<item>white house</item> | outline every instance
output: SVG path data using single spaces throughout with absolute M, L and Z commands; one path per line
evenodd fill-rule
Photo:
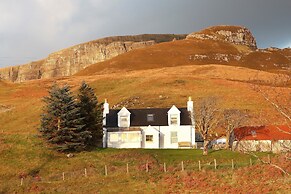
M 195 129 L 192 123 L 190 116 L 193 111 L 193 102 L 190 97 L 185 108 L 178 108 L 174 105 L 170 108 L 156 108 L 134 109 L 127 109 L 124 107 L 121 109 L 109 109 L 109 104 L 105 100 L 103 113 L 104 119 L 103 121 L 104 129 L 103 147 L 122 148 L 182 148 L 186 147 L 190 148 L 195 146 Z

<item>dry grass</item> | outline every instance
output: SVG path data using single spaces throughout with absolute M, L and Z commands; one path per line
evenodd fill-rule
M 183 66 L 188 65 L 199 65 L 220 64 L 224 65 L 242 67 L 260 70 L 276 72 L 280 72 L 288 74 L 291 63 L 288 49 L 282 50 L 276 50 L 272 51 L 262 50 L 255 51 L 247 46 L 241 45 L 237 45 L 222 41 L 206 39 L 205 40 L 191 39 L 182 40 L 162 43 L 129 52 L 118 56 L 109 60 L 92 65 L 77 73 L 76 75 L 81 75 L 85 76 L 89 75 L 102 74 L 112 72 L 124 72 L 138 70 Z M 224 61 L 221 59 L 215 59 L 219 54 L 228 55 L 229 61 Z M 202 55 L 207 57 L 201 59 L 194 59 L 195 55 Z M 241 57 L 240 61 L 234 60 L 233 56 Z M 206 29 L 206 31 L 202 33 L 208 33 Z
M 77 154 L 75 158 L 67 159 L 64 155 L 53 152 L 38 136 L 39 116 L 41 112 L 42 103 L 41 98 L 47 94 L 47 90 L 52 83 L 56 82 L 60 84 L 68 83 L 75 91 L 82 80 L 88 81 L 95 89 L 97 95 L 101 101 L 108 98 L 111 105 L 130 100 L 134 97 L 139 97 L 137 101 L 130 106 L 135 107 L 170 107 L 173 103 L 180 107 L 185 105 L 188 95 L 195 99 L 208 96 L 218 96 L 221 100 L 221 106 L 225 108 L 236 108 L 249 109 L 254 115 L 262 111 L 266 112 L 265 117 L 276 118 L 272 120 L 280 120 L 278 116 L 272 107 L 267 104 L 260 96 L 251 89 L 250 78 L 258 79 L 258 71 L 237 67 L 232 67 L 219 65 L 193 66 L 186 65 L 175 67 L 111 73 L 99 75 L 66 77 L 55 79 L 39 80 L 16 84 L 0 82 L 0 105 L 11 108 L 7 111 L 0 113 L 0 192 L 14 193 L 42 192 L 61 193 L 90 193 L 94 192 L 109 193 L 127 193 L 178 192 L 180 188 L 192 189 L 183 183 L 184 178 L 188 180 L 188 173 L 182 173 L 174 171 L 168 175 L 161 174 L 160 164 L 166 161 L 172 170 L 179 169 L 176 165 L 183 159 L 189 170 L 198 168 L 190 164 L 198 161 L 194 151 L 174 153 L 144 150 L 112 150 L 96 151 Z M 237 157 L 242 162 L 248 160 L 248 156 L 233 153 L 221 155 L 217 152 L 212 154 L 209 159 L 218 158 L 223 161 L 229 161 L 231 157 Z M 148 174 L 139 173 L 147 159 L 157 169 Z M 127 162 L 134 165 L 133 176 L 125 176 L 123 168 Z M 259 72 L 260 81 L 275 79 L 277 74 Z M 230 185 L 234 176 L 231 171 L 219 170 L 227 180 L 225 184 Z M 278 177 L 285 182 L 281 185 L 277 185 L 271 188 L 277 188 L 284 192 L 288 181 L 283 177 Z M 106 163 L 112 175 L 104 178 L 103 169 Z M 20 187 L 20 176 L 26 176 L 24 186 Z M 83 168 L 88 168 L 89 178 L 83 176 Z M 66 172 L 67 179 L 63 182 L 61 172 Z M 210 182 L 211 189 L 217 187 L 216 182 Z M 282 88 L 282 92 L 290 92 L 290 88 Z M 203 177 L 204 172 L 198 175 Z M 175 184 L 177 188 L 170 187 Z M 130 189 L 126 185 L 131 185 Z M 176 177 L 185 177 L 181 179 Z M 37 177 L 41 178 L 40 182 Z

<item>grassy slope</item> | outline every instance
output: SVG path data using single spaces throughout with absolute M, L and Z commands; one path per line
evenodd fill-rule
M 191 65 L 198 65 L 219 64 L 233 66 L 237 66 L 266 71 L 290 73 L 287 70 L 291 63 L 288 57 L 288 51 L 255 51 L 248 47 L 247 46 L 231 44 L 223 41 L 188 39 L 182 40 L 162 43 L 148 47 L 132 51 L 116 57 L 112 59 L 92 65 L 77 73 L 76 75 L 86 76 L 88 75 L 101 74 L 111 72 L 129 71 L 151 69 L 157 68 L 172 67 Z M 229 61 L 217 60 L 217 54 L 227 54 L 229 57 Z M 202 55 L 207 56 L 210 58 L 194 59 L 195 55 Z M 242 58 L 239 62 L 230 56 L 241 56 Z
M 68 83 L 75 89 L 83 79 L 88 81 L 95 89 L 100 99 L 108 98 L 111 105 L 129 100 L 134 97 L 140 97 L 131 107 L 168 107 L 175 103 L 178 107 L 185 106 L 185 101 L 189 95 L 195 99 L 207 96 L 217 96 L 222 98 L 222 107 L 245 108 L 250 109 L 254 114 L 263 110 L 267 117 L 278 119 L 272 107 L 265 103 L 262 98 L 252 91 L 248 82 L 250 77 L 257 75 L 258 71 L 235 67 L 212 65 L 206 66 L 185 66 L 105 74 L 94 76 L 80 76 L 38 81 L 32 81 L 19 84 L 13 84 L 0 82 L 0 104 L 10 108 L 4 112 L 0 112 L 0 192 L 36 192 L 44 190 L 48 192 L 70 192 L 80 193 L 98 191 L 104 193 L 113 192 L 117 193 L 124 192 L 144 192 L 148 193 L 158 190 L 162 192 L 169 191 L 178 192 L 184 184 L 181 175 L 177 174 L 180 168 L 180 161 L 184 160 L 187 170 L 197 169 L 197 160 L 201 160 L 207 169 L 206 163 L 215 158 L 220 162 L 224 161 L 229 164 L 232 158 L 244 165 L 248 162 L 249 156 L 236 153 L 222 152 L 212 152 L 209 157 L 199 158 L 201 151 L 188 150 L 182 151 L 166 150 L 104 150 L 78 154 L 75 158 L 68 159 L 63 155 L 50 151 L 38 136 L 37 129 L 42 106 L 41 97 L 46 95 L 46 89 L 55 81 L 61 84 Z M 147 159 L 154 169 L 160 169 L 163 162 L 168 164 L 173 176 L 162 175 L 159 170 L 153 170 L 148 174 L 141 172 Z M 222 166 L 220 171 L 225 177 L 226 185 L 231 185 L 233 180 L 238 181 L 239 171 L 234 174 L 223 168 L 229 168 L 229 166 Z M 133 176 L 124 176 L 124 168 L 127 162 L 134 167 Z M 276 78 L 275 74 L 263 72 L 259 72 L 261 80 L 268 80 Z M 103 168 L 107 163 L 109 172 L 115 173 L 107 177 L 103 177 Z M 20 175 L 26 176 L 24 186 L 19 188 Z M 37 172 L 43 181 L 38 182 L 32 176 Z M 61 172 L 66 172 L 67 179 L 64 183 L 61 179 Z M 84 168 L 88 168 L 89 178 L 83 177 Z M 286 189 L 284 184 L 274 186 L 275 189 Z M 277 177 L 278 172 L 272 181 L 276 182 L 281 181 L 282 177 Z M 205 173 L 194 172 L 207 179 Z M 175 184 L 170 181 L 176 181 L 178 188 L 170 188 Z M 211 187 L 215 188 L 215 182 L 208 181 Z M 188 174 L 182 174 L 182 177 L 188 178 Z M 250 182 L 256 188 L 258 184 Z M 283 92 L 291 91 L 286 88 Z M 125 186 L 131 184 L 130 188 Z
M 217 63 L 217 61 L 211 60 L 202 60 L 204 61 L 191 60 L 190 57 L 195 54 L 208 54 L 223 53 L 227 53 L 235 55 L 240 54 L 241 51 L 246 52 L 250 52 L 249 48 L 242 46 L 237 46 L 223 42 L 219 42 L 211 40 L 181 40 L 177 41 L 169 42 L 154 45 L 147 48 L 138 49 L 128 53 L 121 55 L 110 60 L 92 65 L 81 71 L 76 75 L 93 75 L 97 73 L 109 71 L 120 71 L 137 70 L 152 69 L 157 68 L 178 66 L 191 65 L 208 64 Z M 237 64 L 234 60 L 233 65 Z M 224 64 L 223 62 L 220 64 Z

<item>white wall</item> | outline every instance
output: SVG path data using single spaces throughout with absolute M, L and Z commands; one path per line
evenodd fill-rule
M 160 148 L 160 136 L 159 127 L 155 127 L 149 126 L 147 127 L 142 127 L 142 148 Z M 153 136 L 153 140 L 152 142 L 148 141 L 146 141 L 146 135 L 151 135 Z
M 267 152 L 272 152 L 277 153 L 290 151 L 291 145 L 291 140 L 280 140 L 276 141 L 266 140 L 257 140 L 259 141 L 253 140 L 243 140 L 241 141 L 234 141 L 233 144 L 232 149 L 236 151 L 248 152 L 252 151 Z
M 195 143 L 195 133 L 194 128 L 191 127 L 193 126 L 163 126 L 160 131 L 163 135 L 164 139 L 164 144 L 160 147 L 165 148 L 179 148 L 178 144 L 180 142 L 191 142 L 193 146 Z M 178 143 L 174 143 L 171 142 L 171 131 L 177 131 L 178 139 Z
M 118 148 L 158 148 L 166 148 L 164 149 L 170 148 L 175 149 L 179 148 L 179 142 L 191 142 L 194 147 L 195 145 L 195 130 L 192 126 L 188 125 L 190 126 L 150 126 L 140 127 L 142 131 L 134 131 L 128 132 L 130 131 L 116 132 L 108 132 L 107 135 L 107 147 Z M 132 133 L 139 134 L 140 136 L 140 140 L 138 141 L 133 142 L 129 141 L 124 141 L 122 138 L 122 134 L 129 134 L 127 133 Z M 172 143 L 171 140 L 171 132 L 176 130 L 178 138 L 177 143 Z M 146 135 L 153 135 L 153 142 L 146 142 Z M 110 135 L 115 133 L 115 137 L 118 136 L 118 140 L 116 141 L 111 141 Z
M 194 147 L 195 143 L 195 131 L 193 127 L 191 126 L 151 126 L 147 127 L 142 127 L 140 128 L 144 130 L 143 136 L 143 140 L 142 147 L 145 148 L 179 148 L 178 143 L 180 142 L 191 142 Z M 154 135 L 154 142 L 151 144 L 146 144 L 145 141 L 145 135 L 150 135 L 150 134 Z M 171 140 L 171 132 L 177 132 L 178 139 L 177 143 L 172 143 Z M 159 130 L 160 132 L 159 137 L 158 134 Z M 157 138 L 160 137 L 159 139 Z
M 141 132 L 139 131 L 126 131 L 122 132 L 108 132 L 107 135 L 107 147 L 116 148 L 141 148 L 141 137 L 142 139 Z M 130 134 L 137 136 L 139 137 L 137 139 L 133 141 L 129 139 Z M 112 141 L 111 135 L 112 136 L 117 137 L 116 141 Z M 125 139 L 122 138 L 125 136 L 127 136 L 127 138 Z

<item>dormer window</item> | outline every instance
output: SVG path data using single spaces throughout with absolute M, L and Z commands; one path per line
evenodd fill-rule
M 117 113 L 118 115 L 118 127 L 130 127 L 130 115 L 131 113 L 124 107 Z
M 177 125 L 178 123 L 178 114 L 171 114 L 170 117 L 170 124 L 173 125 Z
M 167 112 L 168 114 L 168 125 L 171 126 L 179 126 L 180 124 L 180 113 L 181 113 L 179 109 L 175 106 L 173 105 L 169 111 Z
M 128 124 L 128 116 L 121 116 L 120 119 L 120 125 L 123 126 L 127 126 Z
M 154 122 L 154 114 L 147 114 L 147 122 Z

